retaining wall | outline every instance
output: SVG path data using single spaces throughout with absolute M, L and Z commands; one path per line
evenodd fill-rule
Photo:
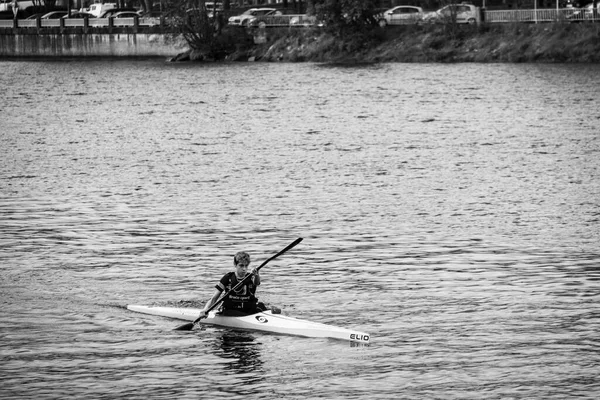
M 173 57 L 187 50 L 187 45 L 182 38 L 173 38 L 172 35 L 160 33 L 83 33 L 21 34 L 0 34 L 0 57 L 134 57 Z

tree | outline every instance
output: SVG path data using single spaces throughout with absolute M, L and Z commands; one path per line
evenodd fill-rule
M 139 2 L 142 8 L 143 13 L 145 14 L 149 14 L 153 11 L 152 8 L 152 0 L 139 0 Z
M 318 19 L 323 21 L 335 30 L 345 30 L 349 27 L 360 30 L 378 25 L 374 16 L 376 8 L 379 2 L 376 0 L 309 0 L 307 6 L 309 13 L 315 15 Z
M 209 18 L 208 11 L 205 4 L 205 0 L 174 0 L 169 3 L 166 14 L 168 23 L 174 27 L 180 33 L 181 33 L 191 48 L 196 50 L 206 48 L 211 48 L 214 42 L 217 30 L 215 26 L 215 18 Z
M 170 0 L 164 13 L 167 24 L 174 28 L 176 33 L 181 34 L 191 48 L 204 59 L 220 59 L 235 51 L 236 47 L 244 44 L 248 39 L 245 30 L 238 27 L 227 27 L 221 10 L 215 10 L 214 6 L 207 8 L 205 0 Z

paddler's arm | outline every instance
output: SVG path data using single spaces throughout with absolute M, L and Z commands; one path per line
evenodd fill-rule
M 254 268 L 251 273 L 254 275 L 254 282 L 255 286 L 259 286 L 260 284 L 260 278 L 259 271 L 255 268 Z
M 205 318 L 207 314 L 207 310 L 219 299 L 222 293 L 221 291 L 215 289 L 215 293 L 202 310 L 201 309 L 200 317 Z

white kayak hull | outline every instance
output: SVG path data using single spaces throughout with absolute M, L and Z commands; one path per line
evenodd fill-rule
M 208 317 L 199 322 L 203 325 L 211 325 L 238 329 L 262 331 L 280 334 L 319 338 L 330 338 L 362 343 L 368 343 L 370 338 L 368 333 L 299 319 L 278 314 L 273 314 L 269 311 L 243 316 L 224 316 L 217 314 L 213 311 L 209 313 Z M 127 309 L 141 313 L 190 321 L 194 321 L 200 314 L 201 309 L 189 308 L 159 307 L 136 305 L 128 305 Z

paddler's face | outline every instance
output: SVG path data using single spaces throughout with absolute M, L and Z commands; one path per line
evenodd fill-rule
M 249 264 L 249 262 L 243 261 L 242 261 L 236 264 L 236 274 L 241 277 L 245 276 L 247 272 Z

